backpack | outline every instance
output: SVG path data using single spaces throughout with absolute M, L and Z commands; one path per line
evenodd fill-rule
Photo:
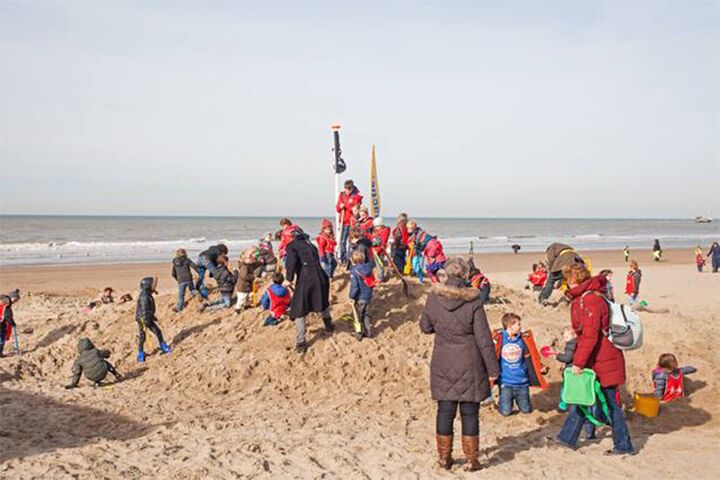
M 378 283 L 377 279 L 376 278 L 373 273 L 369 273 L 371 274 L 367 276 L 362 275 L 361 273 L 356 271 L 355 273 L 361 278 L 367 287 L 372 288 L 376 287 Z
M 682 371 L 675 372 L 668 372 L 668 376 L 666 381 L 666 385 L 664 393 L 662 399 L 665 402 L 670 402 L 676 399 L 684 396 L 684 392 L 683 377 Z
M 612 344 L 617 348 L 624 351 L 634 350 L 642 347 L 643 337 L 643 327 L 639 316 L 629 305 L 625 305 L 612 302 L 606 300 L 608 305 L 609 315 L 609 328 L 604 332 Z

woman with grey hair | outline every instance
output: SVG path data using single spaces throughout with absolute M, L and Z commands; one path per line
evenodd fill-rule
M 435 286 L 428 297 L 420 322 L 422 333 L 435 334 L 434 348 L 430 365 L 430 380 L 432 397 L 437 403 L 436 428 L 436 441 L 440 467 L 447 469 L 452 468 L 453 423 L 459 406 L 462 423 L 462 448 L 467 461 L 466 468 L 471 471 L 479 469 L 479 403 L 491 395 L 491 383 L 499 376 L 499 368 L 490 331 L 478 290 L 467 286 L 469 266 L 462 258 L 454 257 L 447 261 L 445 269 L 448 278 L 443 286 Z

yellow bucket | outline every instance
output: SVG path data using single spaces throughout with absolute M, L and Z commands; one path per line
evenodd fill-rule
M 660 409 L 660 399 L 654 395 L 650 394 L 644 394 L 634 393 L 634 408 L 635 412 L 650 418 L 657 417 Z

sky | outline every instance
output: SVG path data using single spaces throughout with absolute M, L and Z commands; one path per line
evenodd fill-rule
M 366 1 L 66 1 L 0 0 L 0 214 L 330 215 L 335 204 L 331 124 L 342 123 L 341 143 L 348 170 L 340 180 L 351 178 L 367 193 L 371 147 L 376 144 L 383 212 L 387 217 L 403 210 L 415 216 L 486 217 L 676 218 L 720 215 L 720 7 L 718 1 Z

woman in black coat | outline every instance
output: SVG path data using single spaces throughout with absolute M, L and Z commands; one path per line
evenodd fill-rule
M 329 302 L 329 278 L 321 266 L 317 249 L 310 241 L 308 236 L 299 227 L 294 233 L 294 239 L 287 245 L 286 256 L 287 285 L 295 281 L 294 293 L 290 305 L 290 318 L 295 321 L 296 331 L 296 349 L 297 353 L 304 353 L 307 349 L 306 336 L 306 316 L 311 312 L 321 313 L 326 331 L 331 332 L 334 328 L 330 315 Z

